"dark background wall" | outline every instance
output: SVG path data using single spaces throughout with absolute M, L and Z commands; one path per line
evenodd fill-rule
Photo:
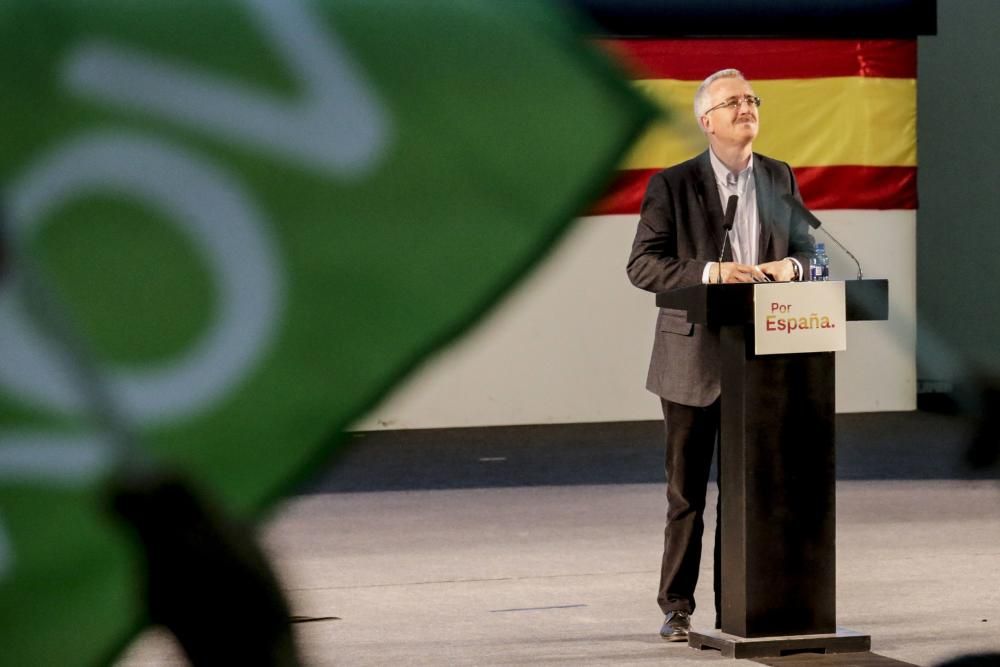
M 918 178 L 919 198 L 917 248 L 917 304 L 922 324 L 918 332 L 918 375 L 922 380 L 957 380 L 948 355 L 954 352 L 1000 375 L 1000 70 L 1000 40 L 996 37 L 1000 21 L 1000 3 L 995 0 L 939 0 L 937 10 L 937 35 L 918 38 Z

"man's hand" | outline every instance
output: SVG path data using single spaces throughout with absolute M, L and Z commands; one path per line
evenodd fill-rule
M 786 258 L 785 259 L 769 262 L 758 265 L 759 270 L 775 282 L 784 282 L 794 280 L 795 275 L 795 271 L 792 259 Z
M 713 284 L 719 282 L 719 271 L 721 267 L 722 283 L 746 283 L 761 282 L 767 280 L 761 269 L 764 265 L 760 268 L 734 262 L 724 262 L 720 264 L 715 262 L 710 270 L 709 275 L 709 282 Z

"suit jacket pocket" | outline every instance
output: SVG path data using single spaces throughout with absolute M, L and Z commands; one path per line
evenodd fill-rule
M 661 309 L 658 319 L 657 328 L 658 332 L 664 332 L 688 336 L 692 334 L 694 325 L 687 321 L 685 311 L 669 309 Z

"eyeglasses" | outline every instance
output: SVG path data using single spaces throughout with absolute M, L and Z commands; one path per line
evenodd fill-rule
M 705 111 L 702 115 L 706 115 L 715 110 L 722 108 L 737 110 L 745 103 L 749 106 L 756 107 L 760 107 L 761 103 L 761 97 L 753 95 L 743 95 L 745 96 L 731 97 L 717 105 Z

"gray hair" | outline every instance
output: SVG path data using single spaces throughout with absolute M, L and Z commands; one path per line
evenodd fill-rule
M 694 112 L 696 120 L 700 123 L 700 119 L 708 108 L 708 89 L 712 83 L 720 79 L 729 78 L 736 78 L 746 80 L 742 72 L 736 69 L 728 68 L 716 72 L 707 77 L 700 85 L 697 90 L 694 97 Z

